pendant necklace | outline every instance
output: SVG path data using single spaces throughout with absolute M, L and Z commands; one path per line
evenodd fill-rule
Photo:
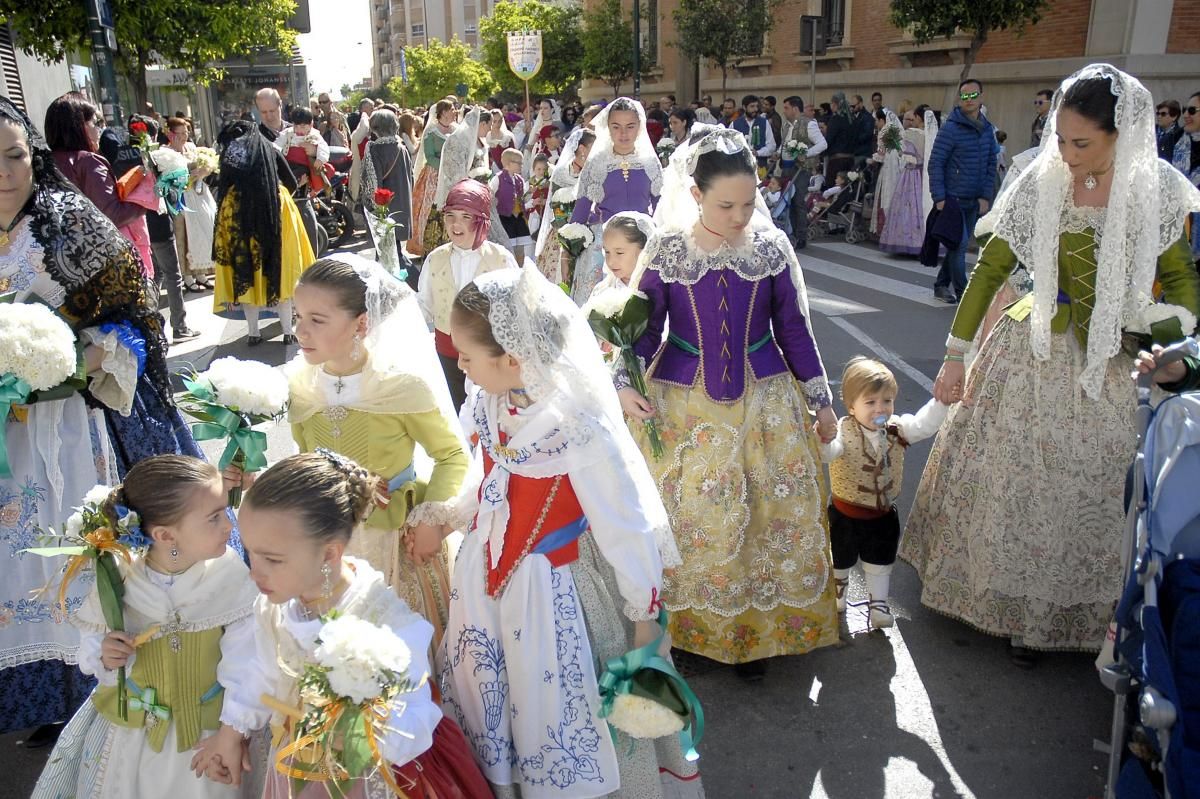
M 1095 172 L 1089 171 L 1083 183 L 1086 189 L 1090 191 L 1095 190 L 1098 184 L 1096 177 L 1107 174 L 1112 168 L 1113 164 L 1111 162 L 1108 167 L 1099 172 Z
M 9 225 L 0 229 L 0 247 L 6 247 L 10 244 L 11 238 L 11 233 L 24 217 L 24 211 L 21 211 L 14 217 Z

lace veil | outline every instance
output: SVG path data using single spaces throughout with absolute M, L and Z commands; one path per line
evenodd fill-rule
M 437 126 L 436 115 L 436 103 L 429 107 L 426 115 L 425 122 L 418 144 L 417 152 L 414 159 L 413 175 L 415 180 L 419 176 L 426 165 L 427 161 L 423 144 L 425 136 L 430 135 Z
M 562 152 L 557 162 L 551 170 L 550 197 L 559 189 L 564 188 L 575 189 L 578 183 L 579 177 L 571 174 L 570 167 L 575 157 L 582 135 L 586 130 L 581 124 L 571 132 L 564 144 Z M 549 196 L 546 211 L 539 229 L 534 252 L 534 258 L 540 256 L 549 240 L 553 230 L 550 221 L 552 217 L 549 207 Z
M 1090 322 L 1085 364 L 1079 383 L 1091 398 L 1100 394 L 1108 360 L 1119 352 L 1122 328 L 1133 321 L 1151 293 L 1159 255 L 1182 236 L 1187 212 L 1200 209 L 1200 194 L 1182 175 L 1157 156 L 1154 115 L 1156 106 L 1149 91 L 1135 78 L 1107 64 L 1091 64 L 1066 79 L 1054 94 L 1040 152 L 1029 166 L 999 198 L 982 229 L 990 228 L 1010 245 L 1017 258 L 1034 272 L 1031 345 L 1037 359 L 1049 358 L 1052 319 L 1057 308 L 1059 243 L 1067 210 L 1072 204 L 1072 176 L 1058 146 L 1057 117 L 1065 94 L 1077 81 L 1098 78 L 1108 79 L 1116 99 L 1115 120 L 1118 135 L 1114 152 L 1113 181 L 1098 243 L 1095 305 Z
M 687 139 L 675 149 L 670 158 L 664 175 L 662 193 L 652 218 L 662 231 L 690 231 L 699 220 L 699 208 L 690 191 L 696 184 L 692 177 L 698 158 L 705 153 L 716 150 L 727 154 L 742 153 L 757 169 L 757 163 L 744 135 L 734 129 L 716 125 L 693 124 Z M 761 195 L 756 193 L 756 210 L 751 225 L 752 229 L 762 226 L 774 228 L 770 213 Z
M 563 432 L 577 451 L 600 450 L 605 444 L 594 439 L 601 437 L 617 449 L 632 478 L 645 485 L 655 485 L 644 458 L 628 430 L 611 377 L 591 329 L 573 301 L 558 287 L 551 284 L 537 269 L 527 268 L 519 270 L 499 270 L 482 275 L 473 282 L 490 302 L 489 320 L 493 335 L 502 348 L 520 362 L 522 380 L 530 400 L 554 408 L 562 418 Z M 655 529 L 660 551 L 668 566 L 681 562 L 663 510 L 659 520 L 648 520 Z
M 612 101 L 592 120 L 596 138 L 578 181 L 578 196 L 588 198 L 595 205 L 604 199 L 604 183 L 609 173 L 620 168 L 622 163 L 644 170 L 651 181 L 651 194 L 660 195 L 663 189 L 663 176 L 661 164 L 647 132 L 645 111 L 640 102 L 624 97 Z M 614 153 L 611 135 L 608 129 L 608 118 L 613 111 L 632 111 L 638 115 L 639 129 L 633 154 L 629 156 L 619 156 Z
M 478 131 L 480 121 L 481 107 L 475 106 L 465 115 L 464 119 L 447 138 L 441 156 L 437 189 L 434 201 L 436 207 L 441 208 L 450 189 L 458 182 L 468 177 L 480 142 Z
M 937 117 L 933 110 L 927 109 L 924 114 L 924 144 L 922 156 L 923 160 L 922 175 L 922 196 L 923 218 L 927 219 L 934 206 L 929 185 L 929 164 L 933 146 L 938 134 L 939 126 Z

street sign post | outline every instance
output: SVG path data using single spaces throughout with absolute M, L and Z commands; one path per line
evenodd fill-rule
M 112 12 L 107 0 L 87 0 L 88 22 L 94 60 L 98 75 L 99 91 L 103 114 L 110 125 L 124 126 L 124 115 L 120 104 L 112 56 L 117 49 L 114 31 Z
M 818 55 L 825 55 L 826 49 L 826 37 L 823 17 L 814 15 L 803 15 L 801 19 L 801 43 L 800 50 L 801 54 L 810 56 L 810 91 L 809 102 L 816 106 L 815 84 L 816 80 L 816 60 Z

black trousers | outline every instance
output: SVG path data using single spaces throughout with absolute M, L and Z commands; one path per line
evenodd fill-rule
M 876 519 L 865 520 L 852 518 L 831 505 L 829 511 L 831 549 L 834 569 L 851 569 L 859 560 L 874 565 L 890 565 L 895 562 L 901 533 L 897 509 L 893 506 L 887 514 Z
M 442 366 L 450 393 L 455 412 L 459 412 L 466 399 L 465 386 L 466 377 L 464 372 L 459 368 L 457 359 L 445 356 L 439 353 L 438 356 Z

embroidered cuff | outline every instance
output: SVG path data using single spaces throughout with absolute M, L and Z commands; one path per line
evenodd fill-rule
M 437 526 L 448 524 L 454 529 L 458 529 L 458 509 L 455 501 L 453 499 L 439 502 L 427 501 L 416 505 L 408 515 L 405 521 L 405 527 L 410 528 L 422 524 Z
M 105 325 L 99 328 L 86 328 L 79 333 L 84 343 L 100 347 L 105 353 L 100 369 L 89 374 L 90 380 L 88 390 L 94 398 L 125 416 L 130 414 L 140 371 L 139 364 L 144 363 L 145 353 L 144 342 L 132 332 L 132 328 L 123 331 L 119 325 Z M 138 347 L 142 353 L 139 359 Z
M 657 608 L 653 609 L 635 606 L 626 602 L 624 609 L 624 615 L 633 622 L 654 620 L 658 618 L 659 612 Z
M 613 370 L 613 381 L 615 390 L 619 391 L 632 386 L 629 372 L 624 363 L 624 358 L 617 354 L 614 359 Z M 646 372 L 646 363 L 644 358 L 636 356 L 642 371 L 643 376 Z
M 832 402 L 831 393 L 827 379 L 824 375 L 802 382 L 802 389 L 809 407 L 814 410 L 830 406 Z
M 970 351 L 973 345 L 973 342 L 950 335 L 946 339 L 946 348 L 955 350 L 962 353 Z

